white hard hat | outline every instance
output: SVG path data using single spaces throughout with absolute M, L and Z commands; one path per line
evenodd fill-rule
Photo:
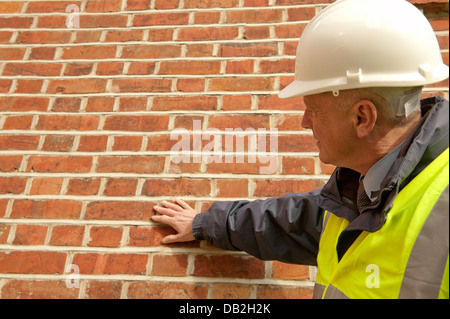
M 297 50 L 295 70 L 295 80 L 280 92 L 279 98 L 289 98 L 331 91 L 336 93 L 340 90 L 373 87 L 407 87 L 420 86 L 441 81 L 449 77 L 449 68 L 443 62 L 438 42 L 431 26 L 426 18 L 415 6 L 404 0 L 339 0 L 322 10 L 306 27 L 300 39 Z

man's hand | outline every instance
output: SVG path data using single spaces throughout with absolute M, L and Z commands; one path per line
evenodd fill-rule
M 162 243 L 167 244 L 177 242 L 183 242 L 196 240 L 193 235 L 192 226 L 194 218 L 198 213 L 184 201 L 180 199 L 177 199 L 174 204 L 163 200 L 162 205 L 165 207 L 158 206 L 154 206 L 154 210 L 161 215 L 154 215 L 151 220 L 166 224 L 177 230 L 177 234 L 169 235 L 163 238 Z

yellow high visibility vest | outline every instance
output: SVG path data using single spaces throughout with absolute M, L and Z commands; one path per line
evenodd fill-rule
M 324 226 L 319 246 L 317 279 L 314 294 L 314 298 L 381 298 L 385 299 L 396 298 L 449 298 L 449 213 L 448 209 L 449 153 L 447 149 L 407 185 L 394 199 L 392 207 L 386 216 L 386 222 L 378 231 L 371 233 L 363 231 L 339 261 L 336 249 L 339 236 L 348 225 L 348 221 L 329 212 L 324 216 Z

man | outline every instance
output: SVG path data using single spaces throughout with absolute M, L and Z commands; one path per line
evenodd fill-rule
M 279 94 L 283 98 L 303 96 L 306 108 L 301 126 L 311 129 L 317 144 L 321 161 L 338 166 L 323 189 L 304 194 L 288 194 L 283 197 L 252 201 L 215 202 L 207 212 L 199 214 L 180 199 L 175 203 L 163 202 L 163 207 L 154 207 L 159 214 L 152 219 L 172 226 L 178 233 L 165 237 L 164 243 L 194 240 L 208 240 L 212 245 L 231 250 L 243 250 L 261 259 L 319 266 L 314 295 L 318 298 L 449 298 L 448 255 L 449 248 L 448 209 L 449 158 L 448 151 L 448 102 L 439 96 L 420 101 L 422 86 L 447 79 L 448 67 L 443 64 L 436 38 L 427 20 L 414 6 L 403 0 L 340 0 L 327 7 L 311 21 L 300 39 L 297 53 L 295 80 Z

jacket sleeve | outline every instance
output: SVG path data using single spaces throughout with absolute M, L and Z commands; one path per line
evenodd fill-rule
M 198 240 L 207 240 L 214 246 L 228 250 L 237 250 L 244 251 L 262 260 L 278 260 L 283 262 L 310 265 L 316 265 L 320 234 L 322 229 L 323 211 L 317 204 L 320 190 L 307 193 L 296 193 L 288 194 L 283 197 L 252 201 L 231 201 L 215 202 L 207 212 L 196 215 L 193 225 L 194 236 Z

